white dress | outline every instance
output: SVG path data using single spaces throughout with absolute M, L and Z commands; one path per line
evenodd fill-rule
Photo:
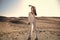
M 35 14 L 32 14 L 30 11 L 28 18 L 29 23 L 30 23 L 31 30 L 31 34 L 32 36 L 32 32 L 35 31 L 36 31 L 36 21 Z

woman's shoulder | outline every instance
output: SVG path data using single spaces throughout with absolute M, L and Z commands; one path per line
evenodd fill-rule
M 33 13 L 31 12 L 29 12 L 29 15 Z
M 30 15 L 32 12 L 29 12 Z

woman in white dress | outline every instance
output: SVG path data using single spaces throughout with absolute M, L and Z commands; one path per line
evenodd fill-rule
M 37 35 L 36 24 L 36 20 L 35 16 L 37 15 L 36 12 L 36 8 L 34 6 L 30 5 L 28 6 L 31 7 L 31 12 L 29 12 L 28 20 L 28 24 L 30 24 L 31 30 L 30 31 L 28 40 L 31 40 L 32 34 L 34 30 L 36 34 L 36 39 L 34 40 L 37 40 Z

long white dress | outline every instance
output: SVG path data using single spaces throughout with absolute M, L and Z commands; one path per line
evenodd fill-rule
M 35 31 L 36 31 L 36 21 L 35 14 L 32 14 L 30 11 L 28 18 L 29 23 L 30 23 L 31 30 L 31 34 L 32 36 L 32 32 Z

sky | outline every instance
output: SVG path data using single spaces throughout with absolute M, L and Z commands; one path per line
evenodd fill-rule
M 0 16 L 15 17 L 25 16 L 29 16 L 28 15 L 30 11 L 30 7 L 27 5 L 31 5 L 30 4 L 36 7 L 37 15 L 39 17 L 43 16 L 54 17 L 60 17 L 60 0 L 2 0 L 2 2 L 0 4 Z

